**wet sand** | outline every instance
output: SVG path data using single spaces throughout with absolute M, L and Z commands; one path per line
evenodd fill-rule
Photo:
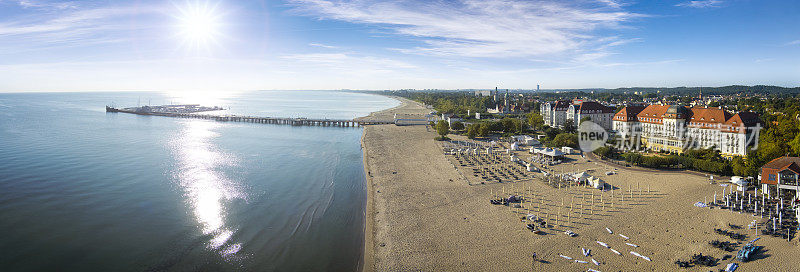
M 613 201 L 609 192 L 603 193 L 604 205 L 600 205 L 600 190 L 578 187 L 555 189 L 539 179 L 515 183 L 498 183 L 470 186 L 441 150 L 440 143 L 433 140 L 435 132 L 422 126 L 375 125 L 366 127 L 362 138 L 368 191 L 365 239 L 365 271 L 481 271 L 510 269 L 528 271 L 585 271 L 590 268 L 602 271 L 667 271 L 682 270 L 673 263 L 679 259 L 687 261 L 692 254 L 701 253 L 719 258 L 729 253 L 709 246 L 711 240 L 732 241 L 713 232 L 714 228 L 728 229 L 728 222 L 745 227 L 759 217 L 722 210 L 694 207 L 695 202 L 713 198 L 714 192 L 721 192 L 722 186 L 709 183 L 706 177 L 684 173 L 649 173 L 618 168 L 617 174 L 609 176 L 603 174 L 615 167 L 571 155 L 572 162 L 552 167 L 554 172 L 588 171 L 616 188 Z M 767 250 L 755 260 L 741 265 L 740 271 L 788 271 L 800 263 L 795 257 L 800 252 L 795 241 L 789 242 L 775 237 L 764 237 L 756 243 Z M 525 228 L 519 217 L 529 212 L 546 218 L 553 224 L 558 213 L 559 224 L 551 229 L 545 229 L 546 235 L 535 235 Z M 521 208 L 491 205 L 487 202 L 492 194 L 503 191 L 523 194 L 536 203 L 523 203 Z M 422 116 L 430 111 L 417 103 L 401 99 L 404 103 L 400 107 L 372 114 L 374 118 L 389 117 L 396 113 Z M 686 271 L 705 271 L 723 269 L 729 259 L 712 268 L 694 266 Z M 598 267 L 581 254 L 581 248 L 591 249 L 595 260 L 601 263 Z M 621 253 L 617 255 L 596 243 L 599 239 Z M 748 240 L 757 237 L 752 230 L 735 230 L 748 235 Z M 583 264 L 561 258 L 561 254 L 590 263 Z M 653 259 L 648 261 L 632 255 L 631 250 Z M 577 233 L 578 237 L 569 237 L 562 233 L 567 229 Z M 533 263 L 531 255 L 535 252 L 543 262 Z M 629 186 L 634 188 L 634 197 L 630 197 Z M 631 239 L 626 240 L 617 234 L 623 234 Z M 606 231 L 606 226 L 613 231 L 613 235 Z M 622 202 L 622 191 L 627 194 Z M 624 243 L 639 245 L 634 248 Z M 524 152 L 517 152 L 524 158 Z M 594 209 L 588 208 L 594 202 Z

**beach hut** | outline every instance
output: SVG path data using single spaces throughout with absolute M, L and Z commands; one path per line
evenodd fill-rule
M 602 189 L 605 187 L 605 183 L 602 179 L 594 177 L 590 177 L 586 180 L 588 180 L 588 184 L 594 188 L 598 189 Z
M 568 154 L 572 154 L 574 150 L 573 148 L 569 147 L 562 147 L 561 150 L 563 153 Z

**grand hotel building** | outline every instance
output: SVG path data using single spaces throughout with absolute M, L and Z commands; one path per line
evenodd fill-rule
M 704 107 L 690 107 L 671 105 L 650 105 L 648 106 L 629 106 L 616 113 L 613 118 L 613 131 L 623 138 L 638 138 L 642 146 L 653 151 L 664 151 L 676 153 L 681 153 L 688 148 L 715 148 L 725 157 L 743 156 L 747 154 L 748 147 L 752 146 L 756 141 L 759 120 L 757 114 L 750 112 L 740 112 L 734 115 L 720 108 Z

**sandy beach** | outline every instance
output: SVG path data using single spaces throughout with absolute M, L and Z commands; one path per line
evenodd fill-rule
M 600 271 L 698 271 L 719 270 L 730 262 L 740 263 L 740 271 L 788 271 L 800 263 L 795 257 L 800 252 L 796 243 L 774 237 L 758 236 L 746 226 L 760 217 L 725 210 L 694 207 L 694 202 L 713 199 L 714 192 L 720 193 L 723 187 L 718 184 L 710 184 L 707 177 L 690 173 L 636 171 L 618 167 L 615 175 L 606 176 L 605 172 L 615 170 L 614 166 L 585 159 L 577 155 L 570 155 L 570 162 L 551 167 L 553 173 L 584 171 L 601 178 L 615 188 L 613 199 L 610 192 L 602 193 L 603 205 L 600 190 L 580 187 L 555 189 L 538 178 L 525 182 L 471 185 L 442 151 L 440 142 L 434 142 L 435 132 L 423 126 L 374 125 L 365 127 L 362 139 L 368 193 L 365 238 L 364 271 L 481 271 L 509 269 L 527 271 L 585 271 L 590 268 Z M 711 247 L 708 243 L 713 240 L 733 241 L 714 232 L 714 228 L 729 229 L 728 223 L 745 227 L 735 231 L 749 235 L 747 240 L 762 237 L 757 244 L 766 247 L 760 256 L 747 264 L 732 260 L 720 261 L 716 267 L 679 268 L 674 263 L 700 253 L 718 258 L 736 254 Z M 390 118 L 394 113 L 422 116 L 430 111 L 418 103 L 399 98 L 404 103 L 395 108 L 371 114 L 368 118 Z M 545 235 L 532 234 L 519 219 L 527 212 L 548 218 L 551 223 L 558 217 L 559 223 L 545 231 Z M 491 205 L 488 201 L 492 193 L 504 192 L 522 194 L 528 198 L 521 208 Z M 592 249 L 592 257 L 583 257 L 581 248 Z M 577 233 L 578 237 L 569 237 L 563 233 L 566 229 Z M 621 255 L 599 245 L 596 241 L 604 242 Z M 632 255 L 631 251 L 649 257 L 651 261 Z M 561 255 L 588 262 L 582 263 L 564 259 Z M 541 262 L 533 262 L 532 256 L 535 251 Z M 525 158 L 527 152 L 520 151 L 518 155 Z M 466 139 L 459 136 L 450 136 L 455 139 Z M 594 258 L 600 265 L 591 264 Z

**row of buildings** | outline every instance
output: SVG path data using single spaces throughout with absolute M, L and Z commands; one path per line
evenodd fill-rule
M 612 119 L 615 112 L 614 108 L 606 106 L 600 103 L 592 101 L 577 100 L 565 100 L 547 103 L 542 103 L 540 107 L 540 112 L 543 117 L 545 125 L 552 127 L 563 128 L 571 122 L 574 126 L 578 125 L 580 121 L 587 117 L 609 131 L 612 127 Z
M 720 108 L 706 107 L 690 107 L 674 105 L 664 105 L 628 106 L 615 113 L 615 109 L 593 101 L 569 100 L 542 104 L 540 110 L 547 126 L 562 128 L 570 122 L 576 126 L 587 117 L 607 130 L 617 135 L 627 143 L 628 148 L 681 153 L 688 148 L 716 148 L 724 157 L 745 156 L 748 148 L 756 143 L 760 121 L 755 113 L 749 112 L 730 113 Z

